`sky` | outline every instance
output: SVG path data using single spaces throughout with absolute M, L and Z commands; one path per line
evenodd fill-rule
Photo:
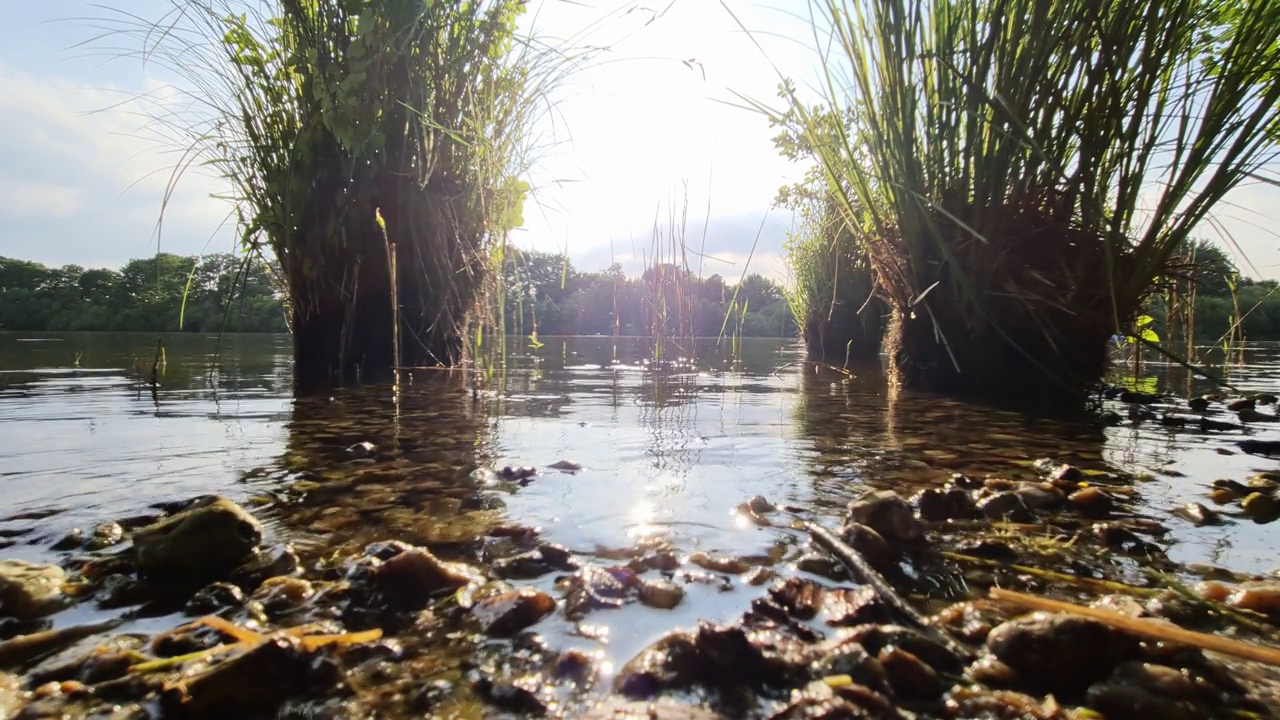
M 655 228 L 667 246 L 683 212 L 688 214 L 682 230 L 692 268 L 733 279 L 748 269 L 783 279 L 782 244 L 792 219 L 771 206 L 778 187 L 798 179 L 805 170 L 778 157 L 771 141 L 774 133 L 763 116 L 740 106 L 742 96 L 775 104 L 779 72 L 805 79 L 813 76 L 816 62 L 802 0 L 533 0 L 524 23 L 551 38 L 581 37 L 593 46 L 608 47 L 558 89 L 554 109 L 542 128 L 543 148 L 529 177 L 536 189 L 514 241 L 541 250 L 566 250 L 579 269 L 602 269 L 615 260 L 635 272 L 651 250 Z M 107 57 L 80 44 L 98 34 L 90 18 L 104 15 L 98 0 L 52 0 L 42 3 L 12 3 L 0 28 L 0 254 L 55 265 L 114 266 L 158 250 L 185 254 L 234 250 L 235 238 L 226 202 L 212 197 L 225 190 L 217 179 L 201 174 L 185 175 L 165 205 L 165 189 L 177 156 L 147 133 L 136 95 L 166 93 L 164 70 L 132 58 Z M 1256 185 L 1237 190 L 1217 215 L 1247 276 L 1280 278 L 1280 190 Z M 141 17 L 158 17 L 171 0 L 128 0 L 127 8 Z M 157 236 L 161 205 L 165 222 Z

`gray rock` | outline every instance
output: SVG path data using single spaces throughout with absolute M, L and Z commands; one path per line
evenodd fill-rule
M 139 572 L 146 576 L 186 581 L 216 579 L 254 555 L 262 537 L 261 525 L 252 515 L 235 503 L 223 497 L 212 497 L 201 500 L 177 514 L 137 531 L 132 538 Z
M 22 619 L 38 618 L 60 610 L 68 603 L 62 592 L 62 586 L 66 578 L 65 573 L 60 567 L 35 564 L 19 560 L 0 560 L 0 615 Z
M 894 491 L 871 491 L 849 504 L 846 515 L 845 523 L 856 523 L 868 526 L 887 540 L 894 541 L 918 541 L 923 535 L 923 524 L 914 516 L 911 506 Z

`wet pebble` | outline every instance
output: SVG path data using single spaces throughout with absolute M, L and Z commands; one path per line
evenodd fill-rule
M 854 682 L 879 691 L 888 691 L 889 683 L 885 670 L 878 660 L 869 653 L 859 642 L 841 639 L 830 644 L 811 665 L 810 670 L 812 675 L 819 677 L 847 676 Z
M 1048 693 L 1068 693 L 1082 691 L 1093 683 L 1103 679 L 1118 665 L 1134 656 L 1139 648 L 1137 640 L 1093 620 L 1062 614 L 1037 613 L 1006 622 L 992 630 L 986 639 L 986 647 L 996 658 L 1014 670 L 1034 691 Z
M 107 522 L 96 527 L 91 537 L 87 539 L 85 546 L 88 550 L 93 551 L 101 550 L 118 544 L 123 541 L 125 529 L 117 522 Z
M 1219 514 L 1199 503 L 1192 502 L 1182 505 L 1174 511 L 1176 515 L 1190 522 L 1197 527 L 1216 524 L 1220 521 Z
M 834 677 L 811 682 L 802 688 L 793 690 L 788 702 L 784 707 L 767 716 L 768 720 L 837 720 L 865 718 L 893 718 L 898 716 L 892 709 L 892 705 L 885 696 L 847 678 Z
M 36 564 L 20 560 L 2 560 L 0 564 L 0 616 L 29 619 L 45 616 L 57 611 L 66 606 L 67 600 L 62 591 L 66 576 L 65 572 L 57 566 Z
M 1227 411 L 1238 412 L 1245 410 L 1251 410 L 1255 408 L 1257 402 L 1252 398 L 1238 398 L 1230 400 L 1226 404 Z
M 1159 718 L 1163 720 L 1193 720 L 1201 715 L 1173 700 L 1153 694 L 1139 687 L 1111 682 L 1106 682 L 1093 685 L 1087 690 L 1086 705 L 1109 718 Z
M 404 608 L 420 608 L 425 606 L 435 594 L 465 586 L 473 579 L 466 566 L 441 561 L 424 548 L 412 547 L 394 555 L 373 569 L 372 578 L 374 587 L 392 604 Z
M 664 579 L 647 579 L 640 581 L 638 588 L 638 595 L 641 602 L 647 606 L 662 609 L 671 609 L 677 606 L 683 600 L 684 594 L 683 588 L 675 583 Z
M 868 492 L 858 499 L 850 503 L 846 511 L 845 524 L 855 523 L 867 526 L 889 541 L 915 541 L 923 538 L 923 525 L 915 516 L 910 505 L 894 491 L 886 490 Z
M 234 502 L 222 497 L 211 497 L 199 499 L 177 514 L 135 532 L 132 539 L 139 573 L 171 581 L 210 580 L 216 579 L 253 555 L 262 539 L 262 527 L 254 517 Z
M 246 599 L 244 592 L 240 587 L 234 584 L 225 582 L 218 582 L 209 585 L 194 594 L 187 603 L 184 609 L 188 615 L 203 615 L 214 614 L 223 609 L 242 606 Z
M 286 699 L 305 691 L 317 677 L 311 658 L 303 651 L 298 640 L 284 636 L 273 636 L 246 652 L 211 667 L 209 671 L 184 678 L 182 682 L 168 687 L 161 697 L 166 716 L 212 718 L 262 714 L 277 707 Z
M 1035 518 L 1022 499 L 1013 492 L 1006 491 L 992 494 L 978 501 L 975 506 L 987 517 L 994 520 L 1002 520 L 1012 522 L 1026 523 L 1033 522 Z
M 847 580 L 849 576 L 847 570 L 841 563 L 825 553 L 815 552 L 809 552 L 796 559 L 793 566 L 798 571 L 813 574 L 833 581 L 840 582 Z
M 876 657 L 887 676 L 889 684 L 897 697 L 912 699 L 935 699 L 942 693 L 944 686 L 936 671 L 913 654 L 889 644 L 881 650 Z
M 975 600 L 951 604 L 935 615 L 933 621 L 959 639 L 972 644 L 983 643 L 992 629 L 1008 619 L 1008 613 L 1000 607 L 986 600 Z
M 717 556 L 701 551 L 690 554 L 688 561 L 697 566 L 707 570 L 729 574 L 742 574 L 751 568 L 750 564 L 741 559 L 722 556 Z
M 508 637 L 537 622 L 555 610 L 556 604 L 555 600 L 545 593 L 531 588 L 522 588 L 518 590 L 507 591 L 478 601 L 472 609 L 472 614 L 478 621 L 484 633 L 496 637 Z
M 1264 523 L 1273 521 L 1280 517 L 1280 503 L 1271 495 L 1259 492 L 1253 492 L 1241 500 L 1241 507 L 1247 516 L 1259 523 Z
M 1051 485 L 1032 483 L 1022 483 L 1013 491 L 1029 509 L 1049 511 L 1061 506 L 1066 501 L 1066 496 L 1062 491 Z
M 912 498 L 911 503 L 919 510 L 921 519 L 932 522 L 937 522 L 959 518 L 967 518 L 973 516 L 975 511 L 973 498 L 965 490 L 953 485 L 948 485 L 943 488 L 929 488 L 921 491 Z
M 152 586 L 129 575 L 113 574 L 101 580 L 96 589 L 98 607 L 105 609 L 113 609 L 144 604 L 154 597 L 155 592 Z
M 367 441 L 360 441 L 349 446 L 344 450 L 348 456 L 357 459 L 364 459 L 373 456 L 377 451 L 377 447 L 374 443 Z
M 1089 486 L 1071 493 L 1067 498 L 1070 504 L 1084 517 L 1093 518 L 1105 517 L 1112 509 L 1114 505 L 1114 500 L 1108 493 L 1094 486 Z
M 277 613 L 290 611 L 302 607 L 314 595 L 314 588 L 310 582 L 302 578 L 279 576 L 264 581 L 254 592 L 251 599 L 261 603 L 267 613 Z
M 840 530 L 840 537 L 855 550 L 873 567 L 882 572 L 886 572 L 897 567 L 897 558 L 898 554 L 889 544 L 882 535 L 869 526 L 854 522 L 850 522 L 843 525 Z

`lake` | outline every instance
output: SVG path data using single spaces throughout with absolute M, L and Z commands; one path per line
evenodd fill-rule
M 507 370 L 482 377 L 444 370 L 413 372 L 399 387 L 355 387 L 316 397 L 294 398 L 290 381 L 290 341 L 283 336 L 164 335 L 165 363 L 154 390 L 148 381 L 158 345 L 154 335 L 0 333 L 0 541 L 2 557 L 57 563 L 53 543 L 71 531 L 142 513 L 151 506 L 212 493 L 246 504 L 264 522 L 270 543 L 291 543 L 308 563 L 379 540 L 398 539 L 445 549 L 471 541 L 479 528 L 504 523 L 536 528 L 546 541 L 599 557 L 644 543 L 734 557 L 794 558 L 801 542 L 794 532 L 752 524 L 734 509 L 753 496 L 807 509 L 834 526 L 848 502 L 870 487 L 895 489 L 905 496 L 953 476 L 1033 478 L 1031 462 L 1042 457 L 1074 465 L 1095 477 L 1118 472 L 1137 478 L 1124 488 L 1136 513 L 1168 528 L 1161 538 L 1171 560 L 1257 574 L 1277 570 L 1272 526 L 1230 516 L 1222 524 L 1197 527 L 1171 512 L 1186 502 L 1208 502 L 1209 483 L 1278 469 L 1275 461 L 1238 452 L 1235 439 L 1280 439 L 1280 425 L 1260 423 L 1213 433 L 1121 418 L 1116 425 L 1037 419 L 953 400 L 891 390 L 880 367 L 853 367 L 851 376 L 805 363 L 799 342 L 747 339 L 737 354 L 704 340 L 684 358 L 652 362 L 641 339 L 545 338 L 537 349 L 517 338 Z M 593 618 L 591 634 L 569 620 L 549 617 L 539 629 L 568 646 L 600 649 L 608 663 L 620 664 L 671 628 L 732 619 L 764 591 L 760 587 L 690 584 L 685 602 L 665 613 L 635 603 Z M 1254 345 L 1231 367 L 1214 366 L 1244 393 L 1280 388 L 1280 345 Z M 1186 398 L 1215 390 L 1211 382 L 1175 366 L 1148 362 L 1132 386 Z M 543 469 L 527 484 L 504 482 L 493 470 L 529 465 Z M 346 448 L 365 441 L 377 446 L 373 457 L 354 460 Z M 172 626 L 172 618 L 138 620 L 143 629 Z M 573 472 L 547 468 L 562 459 L 582 466 Z M 530 584 L 553 593 L 556 581 L 548 576 Z M 96 616 L 83 608 L 67 612 L 73 621 Z M 1208 417 L 1235 421 L 1221 406 Z

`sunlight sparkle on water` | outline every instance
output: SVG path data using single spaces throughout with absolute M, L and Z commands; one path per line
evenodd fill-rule
M 628 536 L 632 538 L 644 538 L 660 534 L 665 530 L 662 526 L 654 523 L 656 509 L 652 502 L 646 500 L 640 502 L 630 511 Z

